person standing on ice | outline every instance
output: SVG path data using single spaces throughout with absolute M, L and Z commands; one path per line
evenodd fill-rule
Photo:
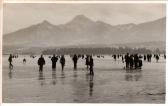
M 65 62 L 65 58 L 63 54 L 60 59 L 61 66 L 62 68 L 62 72 L 64 70 Z
M 87 71 L 89 68 L 89 55 L 86 55 L 85 61 L 86 60 L 85 64 L 87 67 Z
M 159 57 L 158 53 L 155 58 L 156 58 L 156 62 L 158 62 L 159 58 Z
M 56 63 L 58 59 L 55 55 L 55 53 L 51 59 L 52 63 L 52 69 L 55 70 L 56 68 Z
M 24 63 L 26 63 L 26 59 L 24 57 L 23 62 Z
M 89 67 L 90 65 L 90 75 L 94 75 L 94 73 L 93 68 L 94 64 L 92 56 L 90 56 Z
M 77 68 L 77 64 L 78 58 L 76 54 L 75 54 L 72 59 L 74 64 L 74 70 L 78 69 Z
M 13 68 L 12 59 L 12 55 L 11 53 L 8 59 L 9 63 L 9 68 L 12 69 Z
M 138 67 L 139 58 L 137 52 L 134 56 L 134 64 L 136 70 Z
M 130 69 L 133 69 L 134 64 L 134 60 L 133 55 L 130 55 L 129 60 Z
M 40 55 L 42 56 L 38 59 L 39 71 L 40 72 L 44 71 L 43 70 L 43 65 L 45 65 L 45 61 L 43 57 L 43 55 Z
M 143 65 L 142 60 L 142 56 L 140 54 L 139 59 L 139 61 L 138 68 L 141 69 Z
M 164 54 L 164 59 L 166 59 L 166 54 Z
M 125 56 L 126 68 L 127 69 L 129 69 L 130 61 L 130 57 L 128 52 Z

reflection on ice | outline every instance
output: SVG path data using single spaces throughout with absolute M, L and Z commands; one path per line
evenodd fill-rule
M 132 72 L 130 73 L 126 73 L 125 76 L 125 80 L 128 81 L 139 81 L 142 77 L 142 73 L 140 72 Z
M 9 71 L 8 75 L 9 79 L 12 79 L 12 71 Z
M 52 84 L 55 85 L 56 85 L 56 81 L 57 83 L 56 78 L 56 71 L 52 71 Z
M 93 75 L 90 75 L 89 88 L 89 96 L 92 96 L 93 92 L 94 83 L 93 79 Z
M 77 71 L 75 69 L 73 76 L 75 78 L 79 77 L 78 76 Z
M 41 86 L 45 85 L 45 77 L 43 73 L 44 72 L 39 72 L 39 78 L 40 84 Z

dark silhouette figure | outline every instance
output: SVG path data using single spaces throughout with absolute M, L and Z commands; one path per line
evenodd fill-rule
M 130 55 L 129 61 L 130 63 L 130 69 L 133 69 L 134 63 L 133 55 Z
M 144 55 L 144 61 L 146 61 L 146 55 Z
M 55 55 L 55 53 L 51 59 L 52 63 L 52 69 L 55 70 L 56 68 L 56 63 L 58 59 Z
M 12 55 L 11 53 L 8 59 L 9 63 L 9 68 L 12 69 L 13 69 L 12 58 L 13 58 Z
M 142 60 L 142 56 L 139 56 L 139 64 L 138 68 L 141 69 L 143 65 Z
M 85 59 L 86 59 L 86 63 L 84 64 L 88 67 L 86 68 L 89 69 L 89 56 L 87 55 Z
M 166 54 L 164 54 L 164 59 L 166 59 Z
M 82 59 L 84 59 L 84 55 L 82 55 Z
M 118 54 L 117 56 L 119 60 L 120 55 Z
M 130 59 L 129 53 L 128 52 L 125 56 L 126 68 L 127 69 L 129 69 Z
M 72 59 L 74 64 L 74 70 L 78 69 L 77 68 L 77 64 L 78 58 L 76 54 L 75 54 Z
M 65 59 L 63 54 L 60 59 L 61 66 L 62 68 L 62 72 L 64 69 L 65 63 Z
M 116 61 L 116 55 L 113 55 L 114 60 Z
M 156 55 L 155 58 L 156 58 L 156 62 L 158 62 L 159 58 L 159 55 Z
M 147 54 L 147 61 L 150 62 L 151 62 L 152 54 Z
M 90 75 L 94 75 L 94 73 L 93 68 L 94 64 L 92 56 L 90 56 L 89 67 L 90 65 Z
M 43 55 L 40 55 L 42 56 L 38 59 L 39 71 L 40 72 L 44 71 L 43 70 L 43 65 L 45 65 L 45 61 L 43 57 Z
M 24 57 L 23 62 L 24 63 L 26 63 L 26 59 Z
M 134 57 L 134 61 L 135 69 L 139 68 L 138 67 L 138 65 L 139 59 L 138 54 L 135 54 Z

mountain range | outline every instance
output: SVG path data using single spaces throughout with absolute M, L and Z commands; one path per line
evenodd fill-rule
M 127 45 L 134 47 L 137 43 L 136 47 L 140 45 L 143 46 L 143 44 L 147 44 L 149 47 L 149 43 L 150 41 L 150 46 L 156 46 L 156 44 L 154 43 L 160 44 L 161 48 L 165 48 L 166 36 L 166 17 L 165 17 L 155 20 L 138 24 L 131 23 L 127 24 L 115 25 L 111 25 L 102 21 L 94 21 L 83 15 L 77 15 L 70 21 L 64 24 L 58 25 L 54 25 L 49 22 L 46 20 L 38 24 L 32 25 L 26 28 L 21 29 L 11 33 L 5 34 L 4 33 L 3 40 L 3 46 L 4 50 L 15 48 L 22 50 L 24 50 L 27 48 L 38 48 L 59 47 L 67 47 L 71 46 L 78 47 L 84 47 L 83 44 L 87 47 L 100 47 L 100 46 L 104 47 L 109 46 L 107 47 L 112 47 L 118 45 L 122 46 Z

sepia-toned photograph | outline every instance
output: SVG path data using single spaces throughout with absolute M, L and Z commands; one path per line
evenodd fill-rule
M 146 103 L 163 104 L 165 103 L 166 87 L 166 4 L 138 3 L 101 3 L 97 4 L 81 3 L 63 3 L 65 4 L 57 3 L 3 3 L 3 18 L 2 73 L 2 102 L 5 103 Z

